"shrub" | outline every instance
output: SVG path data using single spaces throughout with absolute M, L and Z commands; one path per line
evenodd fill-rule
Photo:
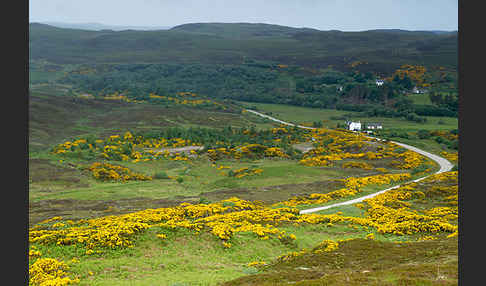
M 210 204 L 211 202 L 211 201 L 203 197 L 201 197 L 199 201 L 199 204 Z
M 441 144 L 450 145 L 451 143 L 450 141 L 440 136 L 436 136 L 434 139 L 437 143 Z
M 419 174 L 418 173 L 424 172 L 429 168 L 425 165 L 421 165 L 417 167 L 413 169 L 412 168 L 411 175 Z
M 133 172 L 129 169 L 125 167 L 117 165 L 113 165 L 108 163 L 95 162 L 88 167 L 87 168 L 92 174 L 95 178 L 104 181 L 118 181 L 125 182 L 131 180 L 152 180 L 152 177 L 148 176 L 138 173 Z
M 420 123 L 424 123 L 428 120 L 424 117 L 421 117 L 416 114 L 416 113 L 410 112 L 412 113 L 407 113 L 405 116 L 406 119 L 412 121 Z
M 165 171 L 160 171 L 162 172 L 157 172 L 153 177 L 153 178 L 158 179 L 170 179 L 170 178 Z
M 449 148 L 457 150 L 459 149 L 459 144 L 458 140 L 453 140 L 455 141 L 451 141 L 449 145 Z
M 439 107 L 431 105 L 413 105 L 413 110 L 416 114 L 424 116 L 444 116 L 453 117 L 457 116 L 457 113 L 453 111 L 443 107 Z
M 426 139 L 431 137 L 431 135 L 429 131 L 427 130 L 420 130 L 417 132 L 417 136 L 421 139 Z
M 224 201 L 223 203 L 223 207 L 234 207 L 236 204 L 234 202 L 228 201 Z
M 344 116 L 330 116 L 330 119 L 333 120 L 346 120 L 346 117 Z

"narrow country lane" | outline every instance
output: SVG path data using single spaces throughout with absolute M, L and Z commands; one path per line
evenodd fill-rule
M 407 144 L 391 141 L 391 142 L 410 150 L 418 153 L 429 158 L 439 164 L 440 168 L 435 174 L 449 171 L 453 168 L 453 164 L 444 158 Z M 348 205 L 358 203 L 366 199 L 371 198 L 377 195 L 393 189 L 399 188 L 402 185 L 397 185 L 371 194 L 350 200 L 325 206 L 302 210 L 301 209 L 300 214 L 304 214 L 311 213 L 335 207 L 344 205 Z M 262 117 L 267 118 L 276 122 L 287 125 L 294 126 L 301 128 L 310 129 L 317 129 L 315 128 L 292 124 L 252 110 L 246 109 L 247 111 Z M 421 178 L 410 181 L 408 182 L 417 182 L 426 178 L 431 175 L 428 175 Z M 374 138 L 380 140 L 379 138 L 371 137 L 369 138 Z

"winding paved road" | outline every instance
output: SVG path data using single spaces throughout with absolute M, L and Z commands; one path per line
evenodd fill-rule
M 439 164 L 440 168 L 435 174 L 449 171 L 453 168 L 453 164 L 444 158 L 412 146 L 399 142 L 391 141 L 391 142 L 410 150 L 416 152 L 429 158 Z M 325 206 L 302 210 L 301 209 L 300 214 L 304 214 L 311 213 L 331 208 L 338 206 L 354 204 L 362 201 L 366 199 L 371 198 L 377 195 L 393 189 L 399 188 L 402 185 L 397 185 L 371 194 L 350 200 Z M 316 128 L 304 126 L 292 124 L 255 111 L 246 109 L 247 111 L 262 117 L 267 118 L 276 122 L 287 125 L 294 126 L 301 128 L 308 129 L 314 129 Z M 431 175 L 429 175 L 407 182 L 417 182 L 426 178 Z M 368 136 L 366 137 L 374 138 L 380 140 L 382 139 Z

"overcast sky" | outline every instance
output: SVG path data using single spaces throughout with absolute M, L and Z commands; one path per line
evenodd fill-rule
M 109 25 L 138 26 L 174 26 L 187 23 L 202 22 L 242 22 L 275 24 L 296 27 L 306 27 L 324 30 L 359 31 L 373 29 L 438 30 L 458 30 L 458 0 L 243 0 L 239 1 L 229 0 L 29 0 L 29 22 L 99 23 Z

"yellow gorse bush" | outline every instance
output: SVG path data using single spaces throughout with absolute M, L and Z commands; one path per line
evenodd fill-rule
M 427 232 L 433 233 L 442 232 L 453 232 L 457 231 L 457 224 L 450 223 L 450 221 L 457 221 L 457 206 L 449 207 L 436 207 L 426 210 L 421 214 L 410 208 L 411 204 L 405 201 L 426 196 L 436 195 L 433 187 L 429 187 L 423 191 L 415 191 L 417 183 L 411 183 L 400 188 L 389 191 L 364 201 L 368 206 L 366 213 L 366 217 L 370 219 L 380 233 L 391 233 L 399 235 Z M 457 185 L 457 172 L 447 172 L 431 176 L 423 181 L 430 182 L 446 183 L 452 179 Z M 449 192 L 441 194 L 449 195 Z
M 263 171 L 263 169 L 257 168 L 244 167 L 239 169 L 234 170 L 230 170 L 228 173 L 228 176 L 239 178 L 261 174 Z
M 316 193 L 305 196 L 296 196 L 286 201 L 276 203 L 274 206 L 283 205 L 294 207 L 300 205 L 322 204 L 333 200 L 355 195 L 363 190 L 361 189 L 368 185 L 381 185 L 399 181 L 405 180 L 410 178 L 410 174 L 406 173 L 401 174 L 383 174 L 377 175 L 358 178 L 352 177 L 341 180 L 345 187 L 328 193 L 322 194 Z
M 327 240 L 323 240 L 313 251 L 313 253 L 316 253 L 329 252 L 333 251 L 339 248 L 339 243 L 335 241 L 326 239 Z
M 72 279 L 67 276 L 69 274 L 65 271 L 69 269 L 69 267 L 66 263 L 57 260 L 53 258 L 38 258 L 33 264 L 29 266 L 29 285 L 50 286 L 60 286 L 78 283 L 81 281 L 78 278 Z
M 280 148 L 276 147 L 270 147 L 265 149 L 264 154 L 265 157 L 275 157 L 286 158 L 290 157 Z
M 313 130 L 307 134 L 307 141 L 315 142 L 316 148 L 304 154 L 299 163 L 308 166 L 332 166 L 334 161 L 349 159 L 358 159 L 377 160 L 387 158 L 391 158 L 395 159 L 394 166 L 401 169 L 414 169 L 424 163 L 424 157 L 417 153 L 411 151 L 399 152 L 401 147 L 391 142 L 380 142 L 377 147 L 371 147 L 370 143 L 376 142 L 376 139 L 367 138 L 360 134 L 320 128 Z M 363 163 L 359 163 L 363 169 L 369 169 L 373 166 Z M 360 166 L 345 162 L 343 167 L 358 167 Z
M 344 241 L 348 239 L 335 241 L 327 239 L 326 239 L 322 241 L 319 244 L 311 250 L 305 248 L 299 251 L 290 252 L 277 257 L 276 261 L 288 261 L 300 256 L 307 254 L 313 253 L 316 254 L 326 252 L 331 252 L 337 250 L 339 247 L 339 242 Z
M 324 155 L 320 155 L 316 156 L 310 157 L 300 160 L 299 163 L 306 166 L 331 166 L 331 162 L 328 160 L 328 156 Z
M 157 95 L 153 93 L 149 93 L 149 99 L 158 99 L 167 102 L 171 102 L 169 103 L 179 105 L 198 106 L 216 106 L 214 105 L 220 106 L 223 110 L 226 109 L 226 106 L 213 100 L 202 98 L 195 99 L 198 95 L 192 92 L 179 92 L 172 96 L 165 96 Z
M 246 265 L 249 267 L 258 267 L 267 265 L 268 264 L 264 261 L 252 261 L 254 262 L 250 262 Z
M 441 130 L 433 130 L 435 131 L 431 131 L 430 134 L 432 136 L 437 136 L 442 137 L 448 140 L 456 140 L 460 137 L 459 136 L 458 134 L 453 134 L 453 133 Z
M 401 235 L 419 233 L 431 233 L 448 232 L 453 233 L 457 231 L 457 207 L 445 208 L 432 208 L 421 213 L 411 208 L 411 203 L 406 201 L 425 196 L 437 196 L 433 187 L 429 186 L 423 191 L 416 191 L 416 184 L 412 183 L 376 196 L 363 202 L 366 204 L 361 206 L 366 209 L 365 217 L 348 217 L 335 214 L 326 215 L 312 214 L 301 215 L 297 221 L 311 223 L 326 223 L 347 222 L 361 226 L 372 227 L 376 229 L 378 233 L 388 233 L 397 235 Z M 425 183 L 429 182 L 441 184 L 457 184 L 457 172 L 447 172 L 432 176 L 421 181 Z M 441 193 L 442 198 L 450 193 Z M 447 215 L 440 215 L 446 213 Z
M 451 153 L 444 151 L 442 151 L 441 154 L 441 156 L 445 157 L 448 160 L 452 162 L 458 162 L 458 155 L 457 151 L 456 153 Z
M 152 176 L 147 176 L 142 174 L 133 172 L 128 168 L 121 166 L 117 165 L 113 165 L 108 163 L 95 162 L 88 167 L 88 170 L 92 172 L 92 175 L 97 179 L 105 181 L 119 181 L 124 182 L 134 180 L 152 180 Z
M 105 140 L 97 139 L 93 142 L 89 143 L 84 139 L 80 139 L 73 142 L 69 141 L 59 144 L 52 149 L 52 153 L 65 155 L 80 150 L 88 150 L 100 158 L 108 160 L 121 161 L 130 161 L 135 162 L 154 160 L 161 158 L 165 158 L 173 160 L 187 160 L 187 158 L 178 153 L 173 154 L 167 150 L 163 150 L 160 148 L 175 148 L 189 146 L 200 146 L 188 139 L 176 138 L 167 139 L 165 138 L 145 138 L 141 136 L 135 136 L 128 131 L 122 135 L 113 135 L 106 138 Z

